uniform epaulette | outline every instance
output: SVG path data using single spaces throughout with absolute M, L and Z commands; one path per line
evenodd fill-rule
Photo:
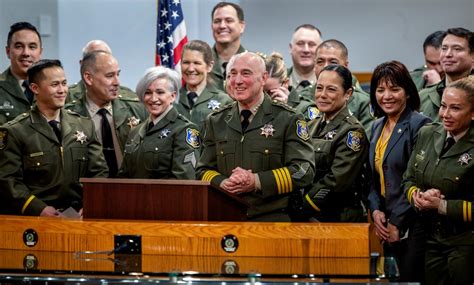
M 183 115 L 180 113 L 178 113 L 178 118 L 188 123 L 191 123 L 191 121 Z
M 211 112 L 211 115 L 217 114 L 225 110 L 232 108 L 232 107 L 235 102 L 233 102 L 228 104 L 227 104 Z
M 118 95 L 118 99 L 123 100 L 121 101 L 136 102 L 140 102 L 139 98 L 137 96 L 136 98 L 132 97 L 127 97 L 120 95 Z
M 66 112 L 69 114 L 74 115 L 80 117 L 82 116 L 80 114 L 69 109 L 66 109 Z
M 289 111 L 294 112 L 296 113 L 296 109 L 283 102 L 276 100 L 272 100 L 272 105 L 281 107 Z
M 360 124 L 360 123 L 356 117 L 352 115 L 347 115 L 345 118 L 345 120 L 351 124 Z
M 10 126 L 15 124 L 21 121 L 22 121 L 30 116 L 30 113 L 28 112 L 24 112 L 26 113 L 23 113 L 19 115 L 15 118 L 12 120 L 5 123 L 5 125 L 6 125 Z

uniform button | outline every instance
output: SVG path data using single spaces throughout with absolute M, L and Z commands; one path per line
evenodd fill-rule
M 222 151 L 220 151 L 220 154 L 223 155 L 225 153 Z
M 39 166 L 41 165 L 38 161 L 36 165 Z
M 157 149 L 159 148 L 155 147 L 155 151 L 159 150 Z
M 86 158 L 84 157 L 81 158 L 84 160 L 86 160 Z
M 264 154 L 266 154 L 270 153 L 269 152 L 268 148 L 267 150 L 266 148 L 264 152 L 266 153 Z
M 9 116 L 11 114 L 9 113 L 5 113 L 6 116 Z
M 320 151 L 321 150 L 319 146 L 317 149 L 317 151 Z
M 458 181 L 459 181 L 459 177 L 455 177 L 455 180 Z

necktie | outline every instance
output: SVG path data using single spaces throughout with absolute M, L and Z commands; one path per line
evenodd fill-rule
M 226 79 L 226 69 L 228 62 L 224 62 L 223 64 L 222 62 L 223 73 L 223 77 L 225 81 Z
M 311 84 L 308 80 L 305 80 L 301 81 L 299 85 L 300 85 L 304 88 L 310 85 Z
M 243 116 L 243 120 L 241 122 L 242 127 L 242 131 L 246 132 L 245 131 L 247 128 L 250 122 L 249 119 L 252 114 L 253 113 L 249 110 L 242 110 L 241 113 L 242 118 Z
M 316 136 L 319 136 L 324 129 L 327 124 L 327 122 L 325 121 L 321 121 L 317 127 L 316 132 Z
M 103 108 L 98 111 L 98 114 L 102 117 L 101 122 L 101 130 L 103 150 L 104 156 L 106 160 L 107 164 L 109 168 L 109 177 L 115 177 L 117 173 L 118 169 L 117 159 L 115 153 L 111 128 L 107 118 L 107 110 Z
M 154 127 L 154 123 L 152 122 L 151 121 L 148 125 L 147 130 L 147 132 L 152 131 L 150 130 Z
M 187 94 L 189 104 L 190 108 L 193 108 L 195 102 L 194 101 L 195 98 L 198 97 L 197 93 L 195 92 L 191 92 Z
M 29 86 L 27 80 L 25 80 L 24 82 L 23 80 L 22 86 L 25 88 L 24 93 L 24 94 L 26 98 L 29 102 L 31 104 L 32 104 L 34 95 L 33 94 L 29 88 Z
M 447 138 L 444 145 L 443 149 L 440 156 L 443 156 L 455 143 L 456 142 L 454 138 L 450 136 L 450 137 Z
M 61 134 L 61 132 L 59 128 L 59 122 L 55 120 L 52 120 L 47 123 L 50 125 L 54 132 L 59 142 L 61 143 L 62 139 Z

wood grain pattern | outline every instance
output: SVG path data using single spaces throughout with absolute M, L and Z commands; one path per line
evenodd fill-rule
M 7 249 L 57 251 L 73 252 L 78 251 L 100 251 L 113 249 L 114 234 L 142 235 L 142 250 L 143 254 L 203 256 L 223 256 L 284 257 L 369 257 L 369 224 L 339 224 L 291 223 L 215 222 L 161 222 L 139 221 L 103 220 L 71 220 L 52 218 L 34 217 L 0 216 L 0 249 Z M 239 244 L 238 250 L 233 253 L 227 253 L 221 247 L 221 240 L 226 235 L 234 235 L 238 238 Z M 29 228 L 35 229 L 39 236 L 39 243 L 33 248 L 27 248 L 23 243 L 22 236 L 24 231 Z

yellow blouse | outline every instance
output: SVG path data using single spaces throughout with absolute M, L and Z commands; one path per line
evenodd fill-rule
M 385 151 L 393 131 L 393 128 L 389 135 L 385 135 L 385 129 L 387 125 L 387 123 L 385 123 L 384 127 L 378 140 L 376 145 L 375 152 L 374 164 L 376 172 L 379 174 L 381 191 L 381 195 L 385 198 L 385 185 L 384 181 L 383 164 L 383 160 Z

